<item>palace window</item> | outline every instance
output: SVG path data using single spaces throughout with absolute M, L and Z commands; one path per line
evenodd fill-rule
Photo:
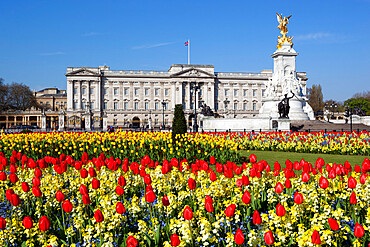
M 86 88 L 82 88 L 82 94 L 85 95 L 86 93 Z
M 265 95 L 265 90 L 262 90 L 262 97 L 266 96 Z
M 91 102 L 90 105 L 90 109 L 94 109 L 94 102 Z
M 139 93 L 139 89 L 137 88 L 135 88 L 134 91 L 135 96 L 137 96 Z
M 107 109 L 107 102 L 104 102 L 103 105 L 103 109 Z
M 158 110 L 159 108 L 159 102 L 155 102 L 155 110 Z
M 74 94 L 77 94 L 78 90 L 78 88 L 76 87 L 74 87 Z
M 159 94 L 159 89 L 156 88 L 155 91 L 155 96 L 158 96 Z
M 128 102 L 124 102 L 124 109 L 127 110 L 128 108 Z
M 77 109 L 77 102 L 74 102 L 73 104 L 73 108 L 76 109 Z
M 165 89 L 165 96 L 168 96 L 169 94 L 169 89 Z
M 149 108 L 149 102 L 145 102 L 145 110 L 148 110 Z
M 230 90 L 226 89 L 225 90 L 225 96 L 228 96 L 228 91 Z
M 82 102 L 82 109 L 86 109 L 86 103 L 84 102 Z
M 90 95 L 93 95 L 94 93 L 94 88 L 90 88 Z
M 114 88 L 114 95 L 118 95 L 118 88 Z
M 256 96 L 256 90 L 253 90 L 252 92 L 252 96 Z
M 147 88 L 145 88 L 145 89 L 144 93 L 145 91 L 145 95 L 146 97 L 149 93 L 149 89 Z
M 118 108 L 118 102 L 114 102 L 114 110 L 117 110 Z
M 138 102 L 135 102 L 134 105 L 134 109 L 137 110 L 138 110 Z
M 237 108 L 238 104 L 239 103 L 234 103 L 234 110 L 237 110 L 238 106 Z
M 234 96 L 238 96 L 238 90 L 236 88 L 234 91 Z
M 127 96 L 128 94 L 128 88 L 125 88 L 124 91 L 124 95 Z
M 256 111 L 256 103 L 253 103 L 253 107 L 252 110 L 255 111 Z
M 155 119 L 154 122 L 155 125 L 158 125 L 158 121 L 159 123 L 158 119 Z
M 104 95 L 107 95 L 107 88 L 104 88 Z
M 117 119 L 114 119 L 113 121 L 113 125 L 117 125 Z
M 247 103 L 243 103 L 243 110 L 246 111 L 247 109 Z
M 246 97 L 247 95 L 247 89 L 244 89 L 243 92 L 243 96 Z

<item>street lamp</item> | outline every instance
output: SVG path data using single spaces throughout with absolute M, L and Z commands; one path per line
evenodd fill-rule
M 197 117 L 196 109 L 197 107 L 197 103 L 196 105 L 197 100 L 196 95 L 197 95 L 197 91 L 200 90 L 200 86 L 195 84 L 191 84 L 191 88 L 190 88 L 193 95 L 194 92 L 194 102 L 195 100 L 194 109 L 194 117 L 193 132 L 198 132 Z
M 163 111 L 163 119 L 162 128 L 164 131 L 165 127 L 164 116 L 164 112 L 166 104 L 166 102 L 164 100 L 160 103 L 162 103 Z
M 151 114 L 151 110 L 149 110 L 149 127 L 148 125 L 149 129 L 150 131 L 152 128 L 152 121 Z

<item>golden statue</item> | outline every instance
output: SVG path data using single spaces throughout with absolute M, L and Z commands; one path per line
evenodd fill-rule
M 278 13 L 277 14 L 277 19 L 279 23 L 278 27 L 276 27 L 282 31 L 279 32 L 283 35 L 282 36 L 278 36 L 278 43 L 277 48 L 279 49 L 281 48 L 283 43 L 286 42 L 290 43 L 292 48 L 293 44 L 292 41 L 293 37 L 289 36 L 289 37 L 286 36 L 287 30 L 287 25 L 289 22 L 289 18 L 293 15 L 291 15 L 288 17 L 284 17 Z

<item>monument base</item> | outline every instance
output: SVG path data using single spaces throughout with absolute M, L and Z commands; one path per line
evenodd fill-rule
M 312 108 L 304 101 L 306 100 L 295 99 L 291 99 L 289 102 L 290 109 L 288 115 L 290 120 L 314 120 L 314 114 Z M 279 99 L 266 99 L 264 103 L 259 112 L 259 118 L 279 118 L 278 107 L 278 105 L 281 100 Z
M 278 125 L 278 130 L 281 131 L 290 131 L 290 119 L 277 119 Z

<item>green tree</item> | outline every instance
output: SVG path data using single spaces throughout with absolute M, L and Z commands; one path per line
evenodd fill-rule
M 345 101 L 345 105 L 349 104 L 348 105 L 349 107 L 353 109 L 357 107 L 357 108 L 361 108 L 366 115 L 370 115 L 370 99 L 366 98 L 365 98 L 359 97 L 361 98 L 351 98 Z
M 174 141 L 177 134 L 182 134 L 187 133 L 187 129 L 186 120 L 184 115 L 183 108 L 181 104 L 177 104 L 176 106 L 175 104 L 175 109 L 173 121 L 172 126 L 172 138 Z
M 309 104 L 312 108 L 314 112 L 322 111 L 324 106 L 323 97 L 322 88 L 320 84 L 318 85 L 314 84 L 309 90 L 308 88 L 308 102 Z
M 8 95 L 8 87 L 4 82 L 3 78 L 0 78 L 0 111 L 4 111 L 8 109 L 8 103 L 7 99 Z

